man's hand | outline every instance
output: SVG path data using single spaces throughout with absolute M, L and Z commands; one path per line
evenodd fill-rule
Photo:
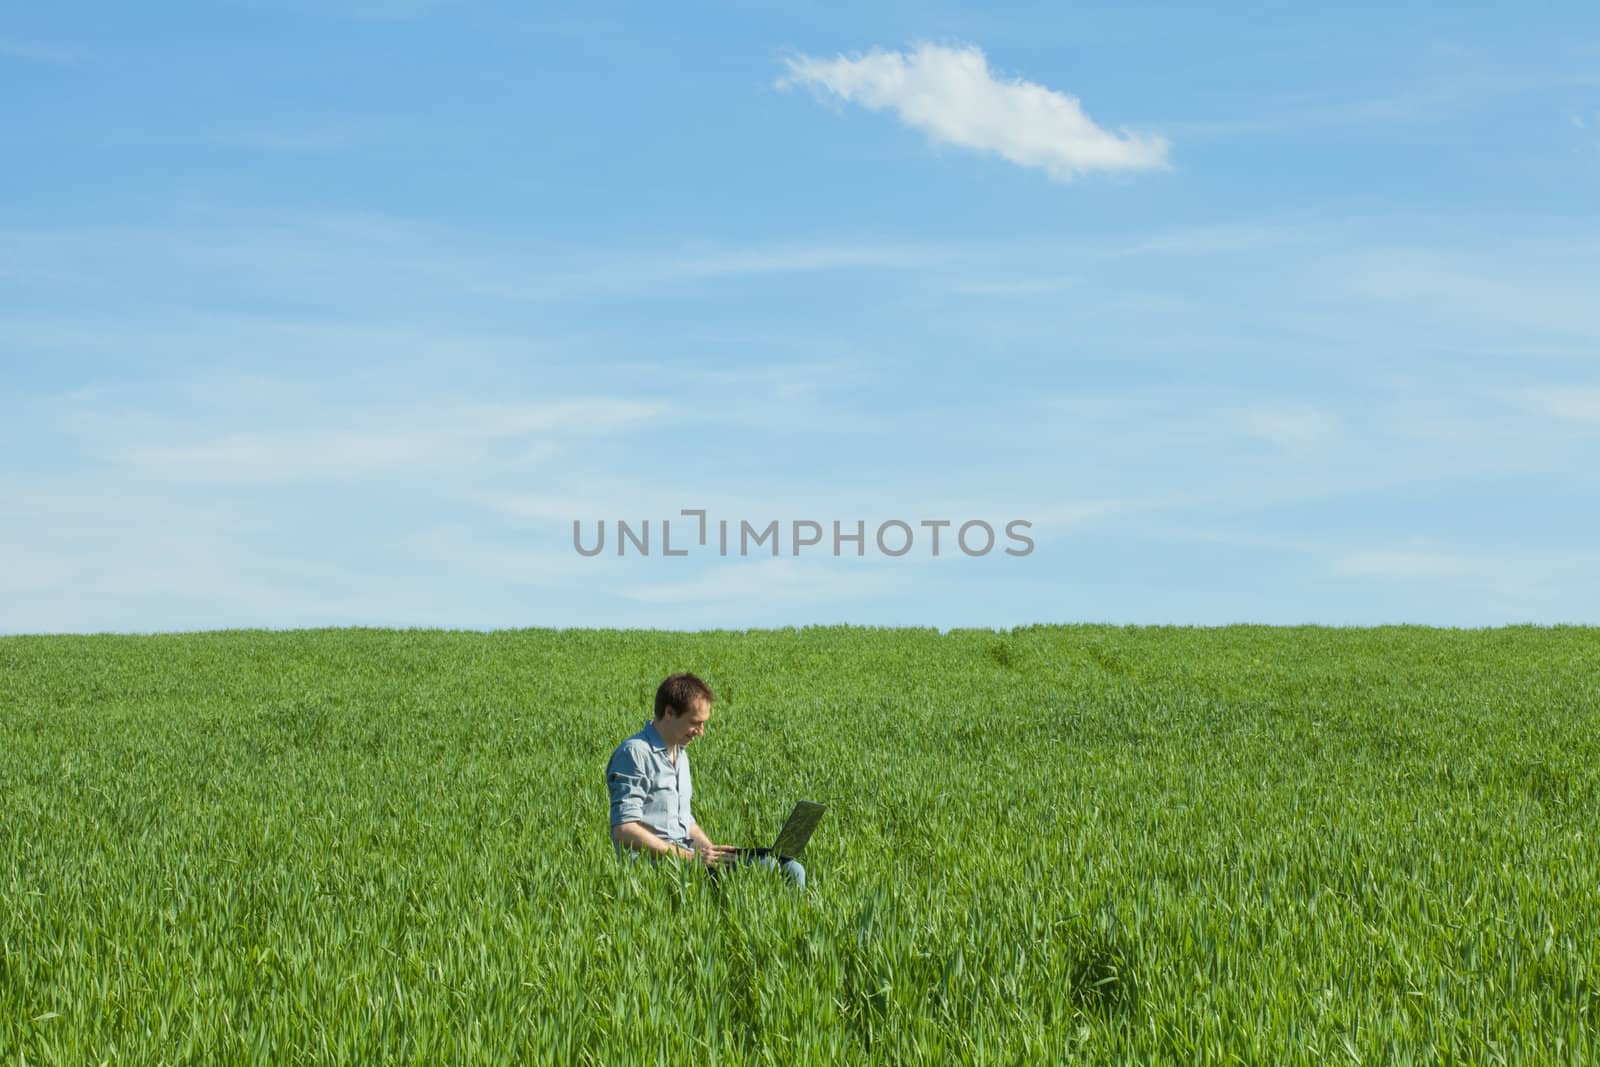
M 694 858 L 708 867 L 716 867 L 725 862 L 730 862 L 734 851 L 733 847 L 715 845 L 697 821 L 690 828 L 689 835 L 695 849 Z
M 710 844 L 703 845 L 690 853 L 690 857 L 697 860 L 707 867 L 716 867 L 726 862 L 732 862 L 735 847 Z

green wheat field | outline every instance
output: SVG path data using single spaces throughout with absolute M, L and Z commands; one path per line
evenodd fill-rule
M 750 632 L 341 630 L 0 639 L 0 1064 L 329 1063 L 1595 1063 L 1600 1050 L 1600 630 L 1570 627 L 1484 630 L 1043 626 L 1004 632 L 833 627 Z M 609 842 L 603 768 L 614 745 L 644 724 L 659 679 L 680 669 L 700 673 L 719 695 L 706 735 L 692 746 L 696 817 L 719 843 L 763 844 L 801 797 L 830 807 L 805 854 L 807 889 L 752 868 L 713 882 L 691 866 L 619 863 Z

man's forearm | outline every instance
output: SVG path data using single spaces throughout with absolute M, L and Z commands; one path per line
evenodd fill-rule
M 612 828 L 612 841 L 624 846 L 659 855 L 675 855 L 681 857 L 692 855 L 685 850 L 673 845 L 656 835 L 639 822 L 627 822 Z

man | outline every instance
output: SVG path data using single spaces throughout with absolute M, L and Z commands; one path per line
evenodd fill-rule
M 715 845 L 691 814 L 693 788 L 686 747 L 705 732 L 715 695 L 699 677 L 688 673 L 671 675 L 660 684 L 655 695 L 654 720 L 616 747 L 605 772 L 610 801 L 611 838 L 618 850 L 628 849 L 657 858 L 665 857 L 701 862 L 715 878 L 719 867 L 742 861 L 778 869 L 779 863 L 772 857 L 736 853 L 731 847 Z M 796 859 L 784 859 L 781 870 L 799 889 L 804 887 L 805 871 Z

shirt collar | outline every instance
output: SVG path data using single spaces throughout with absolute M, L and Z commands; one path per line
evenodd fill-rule
M 663 752 L 667 751 L 667 745 L 656 728 L 653 721 L 647 721 L 644 729 L 641 733 L 643 737 L 652 748 Z

